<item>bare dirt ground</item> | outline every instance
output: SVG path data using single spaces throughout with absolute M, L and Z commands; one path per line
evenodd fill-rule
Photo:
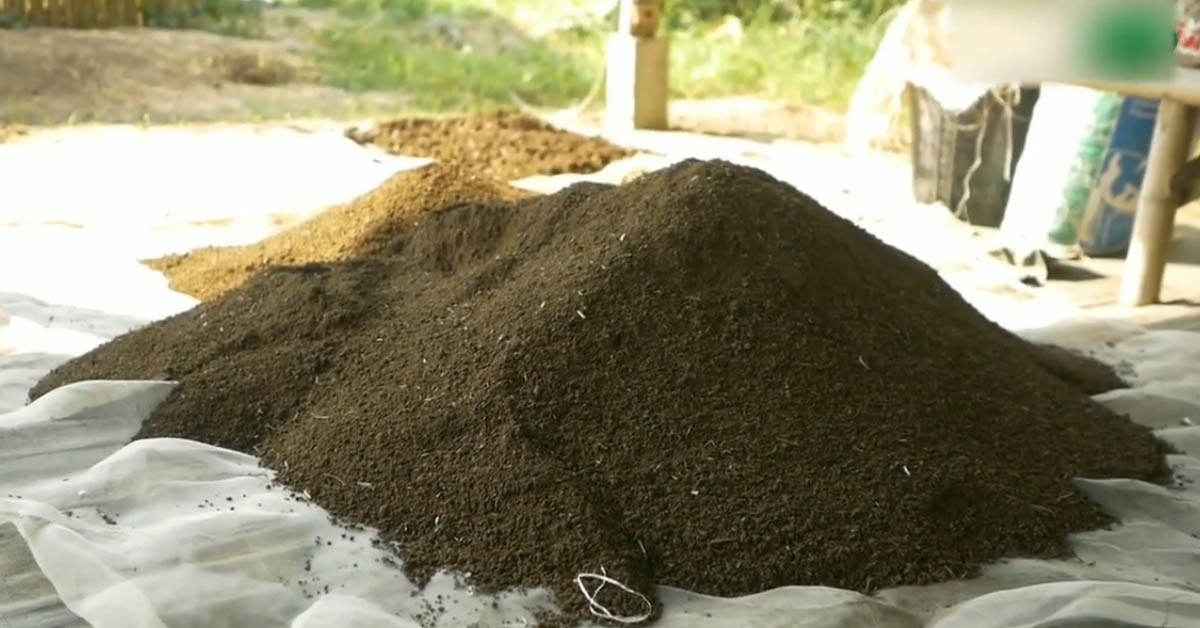
M 268 13 L 265 39 L 249 39 L 196 31 L 147 29 L 75 30 L 34 28 L 0 31 L 0 67 L 4 67 L 4 80 L 0 82 L 0 125 L 50 125 L 83 122 L 138 122 L 251 121 L 295 117 L 346 117 L 373 111 L 403 108 L 409 99 L 404 93 L 352 93 L 318 84 L 312 57 L 312 37 L 326 17 L 320 12 L 280 10 Z

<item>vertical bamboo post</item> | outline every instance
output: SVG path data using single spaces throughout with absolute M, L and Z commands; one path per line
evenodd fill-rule
M 668 56 L 669 52 L 668 39 L 657 35 L 662 15 L 663 0 L 619 0 L 619 30 L 610 36 L 606 46 L 606 124 L 611 131 L 638 129 L 665 129 L 668 125 Z
M 83 23 L 82 28 L 94 28 L 101 27 L 105 24 L 107 9 L 105 5 L 105 0 L 93 0 L 85 5 L 87 9 L 83 16 Z
M 86 10 L 85 7 L 81 6 L 83 3 L 76 2 L 72 0 L 66 0 L 66 7 L 68 23 L 70 28 L 80 28 L 80 24 L 82 23 L 81 13 Z
M 40 26 L 44 26 L 47 21 L 47 13 L 45 7 L 44 0 L 31 0 L 28 9 L 28 22 L 33 25 Z
M 63 0 L 48 0 L 48 10 L 47 8 L 48 17 L 47 24 L 52 27 L 61 28 L 66 27 L 67 23 L 65 17 L 65 4 Z
M 1156 303 L 1159 298 L 1179 200 L 1170 192 L 1169 180 L 1186 160 L 1189 152 L 1192 124 L 1196 108 L 1164 98 L 1160 104 L 1133 226 L 1131 242 L 1124 268 L 1119 300 L 1122 305 L 1135 307 Z

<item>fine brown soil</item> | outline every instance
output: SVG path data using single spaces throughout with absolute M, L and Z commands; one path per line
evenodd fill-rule
M 514 200 L 528 196 L 527 192 L 477 175 L 453 163 L 437 163 L 395 175 L 373 190 L 346 204 L 328 209 L 309 220 L 251 245 L 201 248 L 181 255 L 171 255 L 144 261 L 146 265 L 165 274 L 172 289 L 202 300 L 211 300 L 241 285 L 254 274 L 268 266 L 337 261 L 355 257 L 383 255 L 403 243 L 405 234 L 417 225 L 425 212 L 458 203 Z
M 378 123 L 365 130 L 353 128 L 346 130 L 347 137 L 362 144 L 374 144 L 394 154 L 448 160 L 475 166 L 482 175 L 503 181 L 511 181 L 535 175 L 552 175 L 570 173 L 588 174 L 598 171 L 611 162 L 630 156 L 634 153 L 600 138 L 586 137 L 559 129 L 533 116 L 518 112 L 500 111 L 488 113 L 449 117 L 409 118 Z
M 645 595 L 659 612 L 652 582 L 728 597 L 787 585 L 823 585 L 866 591 L 966 577 L 999 558 L 1063 556 L 1067 533 L 1105 526 L 1109 520 L 1071 486 L 1075 477 L 1157 479 L 1165 476 L 1164 449 L 1150 432 L 1097 405 L 1077 387 L 1040 366 L 1045 354 L 982 317 L 930 268 L 829 212 L 802 193 L 754 169 L 693 159 L 616 187 L 588 183 L 513 203 L 460 204 L 431 212 L 382 256 L 269 270 L 220 298 L 117 339 L 51 372 L 32 391 L 35 397 L 69 382 L 100 378 L 172 378 L 181 384 L 144 425 L 138 437 L 186 437 L 258 455 L 288 483 L 341 518 L 376 527 L 400 548 L 405 568 L 418 582 L 440 567 L 463 571 L 483 590 L 542 585 L 550 587 L 570 621 L 588 614 L 574 580 L 579 573 L 605 573 Z M 620 614 L 643 613 L 642 601 L 608 585 L 598 600 Z
M 1128 384 L 1109 366 L 1085 356 L 1077 354 L 1065 348 L 1050 344 L 1039 343 L 1036 347 L 1035 356 L 1042 368 L 1088 395 L 1095 395 L 1121 388 L 1127 388 Z

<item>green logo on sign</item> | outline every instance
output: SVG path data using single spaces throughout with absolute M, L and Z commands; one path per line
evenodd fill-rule
M 1082 27 L 1082 62 L 1089 76 L 1112 80 L 1137 80 L 1165 78 L 1173 68 L 1176 39 L 1173 16 L 1168 5 L 1159 6 L 1144 2 L 1121 2 L 1102 1 L 1094 3 L 1094 10 L 1088 14 Z

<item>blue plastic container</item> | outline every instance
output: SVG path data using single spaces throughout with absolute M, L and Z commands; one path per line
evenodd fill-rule
M 1097 176 L 1086 203 L 1078 234 L 1078 245 L 1084 254 L 1097 257 L 1122 255 L 1127 251 L 1131 240 L 1133 221 L 1144 176 L 1158 109 L 1159 101 L 1128 97 L 1123 102 Z

